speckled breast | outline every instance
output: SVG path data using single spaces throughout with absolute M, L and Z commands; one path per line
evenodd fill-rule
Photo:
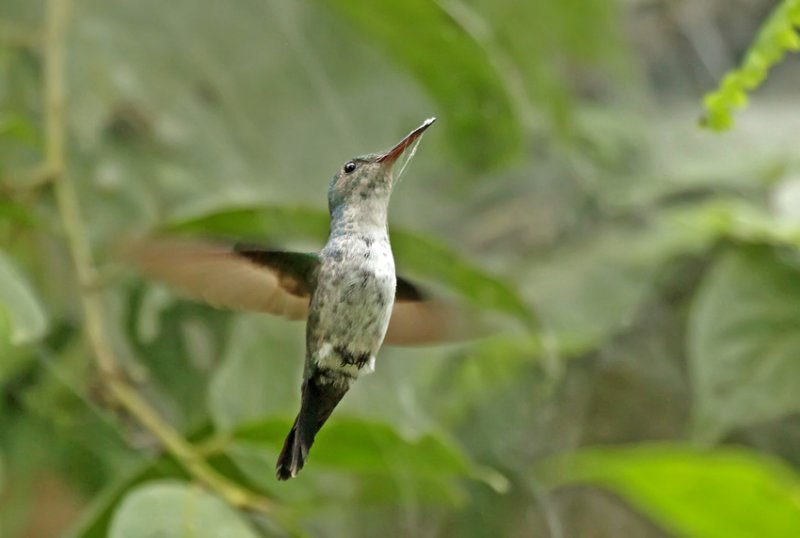
M 363 241 L 339 245 L 342 256 L 331 255 L 323 264 L 311 308 L 313 314 L 309 319 L 309 350 L 317 356 L 318 365 L 325 368 L 341 370 L 356 375 L 364 368 L 370 366 L 384 338 L 394 302 L 396 279 L 392 255 L 388 240 L 384 242 L 373 241 L 369 244 Z

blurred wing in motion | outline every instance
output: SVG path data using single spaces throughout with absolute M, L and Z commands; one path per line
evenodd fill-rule
M 171 285 L 192 297 L 208 303 L 216 307 L 235 310 L 268 312 L 295 320 L 306 319 L 308 310 L 309 300 L 314 289 L 319 259 L 316 254 L 275 251 L 239 246 L 233 248 L 205 243 L 158 240 L 139 243 L 128 249 L 126 257 L 131 261 L 146 275 Z
M 398 275 L 394 307 L 384 342 L 388 345 L 403 346 L 428 345 L 445 342 L 463 340 L 470 337 L 472 333 L 462 311 L 445 302 L 430 298 L 415 285 Z
M 149 240 L 135 245 L 127 250 L 127 258 L 147 276 L 171 285 L 192 297 L 220 308 L 245 311 L 258 311 L 281 315 L 293 320 L 299 320 L 307 317 L 310 298 L 316 285 L 317 272 L 320 262 L 319 257 L 315 254 L 278 251 L 242 245 L 233 248 L 209 243 L 160 240 Z M 460 311 L 450 305 L 427 297 L 418 287 L 402 277 L 398 277 L 395 303 L 385 340 L 386 345 L 404 346 L 425 345 L 464 339 L 469 335 L 464 318 Z

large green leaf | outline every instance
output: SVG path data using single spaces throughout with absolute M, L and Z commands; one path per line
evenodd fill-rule
M 677 535 L 695 538 L 750 538 L 756 536 L 775 538 L 789 538 L 800 536 L 800 481 L 795 473 L 776 461 L 746 451 L 727 449 L 702 451 L 680 446 L 645 446 L 629 448 L 585 450 L 566 460 L 558 478 L 559 483 L 586 482 L 598 484 L 613 490 Z
M 414 233 L 392 229 L 391 234 L 392 246 L 401 271 L 406 269 L 417 275 L 444 283 L 477 305 L 509 314 L 532 326 L 535 322 L 533 314 L 509 284 L 478 267 L 455 252 L 442 242 Z M 181 218 L 177 218 L 165 226 L 167 231 L 233 237 L 280 244 L 295 239 L 313 240 L 321 243 L 327 235 L 329 218 L 326 212 L 304 207 L 255 207 L 251 206 L 201 211 Z
M 478 306 L 510 314 L 524 323 L 530 328 L 534 328 L 537 322 L 532 310 L 525 304 L 510 284 L 498 277 L 492 275 L 459 255 L 442 242 L 424 236 L 403 231 L 392 230 L 391 235 L 393 249 L 398 259 L 398 263 L 419 275 L 444 283 Z
M 275 463 L 278 448 L 271 449 L 262 444 L 249 441 L 236 441 L 225 448 L 225 452 L 243 474 L 256 483 L 280 504 L 302 509 L 301 513 L 306 515 L 321 506 L 331 506 L 343 508 L 353 503 L 366 507 L 402 505 L 412 499 L 430 506 L 457 506 L 464 501 L 465 494 L 464 482 L 448 475 L 440 474 L 422 474 L 400 467 L 375 471 L 354 471 L 350 469 L 309 463 L 308 467 L 297 479 L 286 482 L 278 482 L 275 477 Z M 332 483 L 337 484 L 332 489 L 325 486 Z M 348 491 L 347 497 L 342 497 L 341 491 Z
M 120 478 L 116 483 L 110 484 L 101 491 L 83 511 L 80 517 L 64 535 L 70 538 L 107 538 L 114 512 L 126 496 L 127 492 L 132 490 L 141 484 L 166 477 L 183 479 L 187 477 L 185 473 L 174 461 L 166 457 L 162 457 L 152 461 L 146 462 L 129 474 Z
M 496 472 L 470 461 L 458 446 L 432 434 L 425 434 L 415 438 L 409 438 L 400 434 L 395 428 L 387 424 L 374 421 L 339 417 L 334 421 L 329 422 L 318 434 L 310 460 L 316 465 L 369 475 L 402 476 L 414 476 L 424 479 L 461 477 L 482 480 L 498 490 L 505 490 L 508 485 L 506 479 Z M 239 427 L 234 433 L 234 439 L 239 443 L 266 447 L 277 454 L 292 423 L 282 419 L 267 419 Z
M 766 247 L 751 247 L 730 251 L 719 260 L 706 277 L 692 307 L 689 326 L 688 347 L 692 379 L 695 395 L 695 437 L 702 439 L 713 439 L 733 428 L 773 419 L 800 410 L 800 307 L 800 271 L 783 262 L 773 249 Z
M 16 269 L 8 258 L 0 250 L 0 342 L 8 338 L 13 345 L 20 345 L 36 341 L 44 335 L 47 327 L 47 321 L 43 310 L 34 293 L 20 272 Z M 8 325 L 8 334 L 4 329 L 4 325 Z
M 323 240 L 327 234 L 329 225 L 329 217 L 327 213 L 313 208 L 298 206 L 259 207 L 255 206 L 246 206 L 222 208 L 215 205 L 207 208 L 196 209 L 185 215 L 179 215 L 166 224 L 165 229 L 170 231 L 209 234 L 270 242 L 282 242 L 300 239 Z
M 381 45 L 395 60 L 412 72 L 433 97 L 444 112 L 446 124 L 461 158 L 478 167 L 486 167 L 497 163 L 520 149 L 522 136 L 518 110 L 485 48 L 438 3 L 425 0 L 397 0 L 378 2 L 367 0 L 327 0 L 322 3 L 333 7 L 373 40 Z
M 106 538 L 115 513 L 123 501 L 127 499 L 127 494 L 143 484 L 169 480 L 182 481 L 190 478 L 183 467 L 168 454 L 162 454 L 157 457 L 142 462 L 125 474 L 117 474 L 117 480 L 109 484 L 105 484 L 102 490 L 94 496 L 91 502 L 64 535 L 71 538 Z M 217 454 L 207 458 L 208 463 L 218 472 L 232 481 L 261 492 L 256 485 L 240 472 L 235 464 L 225 454 Z M 187 436 L 189 442 L 201 444 L 209 436 L 210 426 L 205 423 Z
M 433 435 L 425 435 L 417 439 L 409 439 L 401 435 L 391 426 L 378 422 L 339 417 L 334 421 L 329 422 L 318 434 L 312 457 L 314 465 L 322 465 L 345 470 L 369 473 L 389 473 L 401 470 L 426 475 L 435 474 L 449 476 L 469 476 L 472 472 L 468 461 L 458 448 Z M 242 426 L 235 431 L 234 438 L 239 442 L 262 445 L 274 450 L 279 450 L 292 423 L 282 419 L 268 419 Z
M 150 536 L 162 536 L 166 537 L 189 536 L 198 537 L 258 538 L 260 536 L 243 517 L 223 501 L 198 487 L 177 481 L 156 481 L 147 483 L 129 492 L 114 515 L 109 534 L 110 538 L 140 538 Z

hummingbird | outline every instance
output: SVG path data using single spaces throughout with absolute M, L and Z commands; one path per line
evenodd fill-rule
M 306 354 L 301 386 L 300 409 L 283 445 L 275 467 L 278 480 L 287 480 L 296 476 L 304 466 L 315 437 L 354 382 L 361 376 L 374 370 L 377 355 L 382 345 L 423 345 L 457 338 L 458 314 L 445 303 L 432 299 L 415 284 L 397 275 L 387 225 L 388 205 L 394 185 L 393 168 L 398 159 L 436 120 L 430 117 L 387 151 L 355 157 L 344 163 L 331 179 L 327 194 L 330 217 L 330 230 L 327 242 L 319 253 L 296 253 L 240 244 L 225 246 L 157 241 L 145 242 L 134 249 L 133 259 L 141 270 L 215 306 L 239 310 L 268 312 L 297 320 L 306 319 Z

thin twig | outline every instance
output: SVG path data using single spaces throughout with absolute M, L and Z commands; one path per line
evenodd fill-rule
M 127 382 L 121 372 L 105 324 L 106 317 L 102 289 L 94 285 L 98 279 L 80 210 L 76 189 L 68 174 L 65 138 L 65 108 L 64 47 L 70 0 L 47 0 L 44 46 L 45 140 L 45 169 L 49 171 L 67 243 L 79 282 L 81 303 L 89 343 L 110 394 L 120 405 L 154 435 L 171 455 L 196 479 L 211 489 L 233 506 L 267 514 L 271 507 L 271 501 L 241 487 L 213 469 L 178 432 L 167 423 Z

